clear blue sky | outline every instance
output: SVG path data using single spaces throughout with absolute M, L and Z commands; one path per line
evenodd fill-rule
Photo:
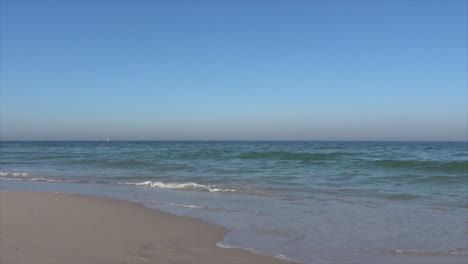
M 0 140 L 101 140 L 107 137 L 116 140 L 430 140 L 468 140 L 467 1 L 200 1 L 7 1 L 1 0 L 0 78 Z

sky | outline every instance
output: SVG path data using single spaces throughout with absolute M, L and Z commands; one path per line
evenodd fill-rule
M 104 140 L 108 137 L 112 140 L 404 140 L 468 141 L 468 51 L 468 1 L 356 1 L 140 1 L 18 1 L 0 0 L 0 140 Z

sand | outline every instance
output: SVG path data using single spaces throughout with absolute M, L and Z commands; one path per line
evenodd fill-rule
M 284 260 L 254 254 L 245 250 L 220 248 L 215 245 L 225 235 L 226 229 L 200 220 L 172 215 L 147 208 L 140 204 L 112 199 L 88 197 L 83 195 L 11 191 L 0 191 L 0 264 L 29 263 L 33 264 L 46 263 L 75 264 L 94 263 L 225 263 L 291 263 Z

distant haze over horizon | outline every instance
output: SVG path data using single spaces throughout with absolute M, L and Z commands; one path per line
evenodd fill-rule
M 461 1 L 251 1 L 135 1 L 15 1 L 5 0 L 0 3 L 0 140 L 104 140 L 197 140 L 414 141 L 468 141 L 468 1 Z
M 16 139 L 8 140 L 0 139 L 0 142 L 105 142 L 173 142 L 390 142 L 388 143 L 395 142 L 395 143 L 402 142 L 413 142 L 415 143 L 420 142 L 447 143 L 451 142 L 456 143 L 468 143 L 468 140 L 413 140 L 379 139 L 349 139 L 345 140 L 335 139 L 108 139 L 110 140 L 102 139 L 43 139 L 27 140 L 29 139 L 17 140 Z

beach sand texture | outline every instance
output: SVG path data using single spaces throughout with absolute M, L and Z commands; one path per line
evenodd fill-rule
M 140 204 L 104 198 L 97 198 L 71 194 L 7 191 L 0 191 L 0 263 L 8 264 L 13 263 L 61 263 L 81 263 L 213 263 L 290 263 L 284 260 L 257 255 L 247 251 L 238 249 L 225 249 L 216 246 L 226 232 L 224 228 L 195 219 L 172 215 L 147 208 Z

